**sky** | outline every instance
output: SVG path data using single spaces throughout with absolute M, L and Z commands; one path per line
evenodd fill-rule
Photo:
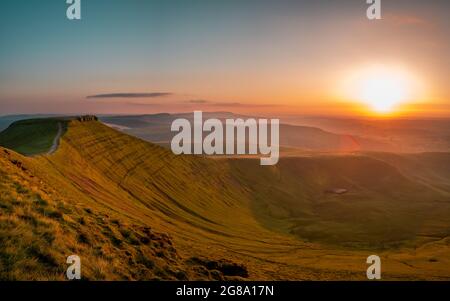
M 81 0 L 82 20 L 69 21 L 66 17 L 66 0 L 1 0 L 0 5 L 0 115 L 24 113 L 101 114 L 138 114 L 162 112 L 185 112 L 195 110 L 269 114 L 361 115 L 369 111 L 368 105 L 359 99 L 356 92 L 361 78 L 371 77 L 367 71 L 377 68 L 385 70 L 385 74 L 399 74 L 406 81 L 401 113 L 412 116 L 450 116 L 450 60 L 450 1 L 382 0 L 382 20 L 367 20 L 365 0 L 315 1 L 260 0 L 194 1 L 96 0 Z

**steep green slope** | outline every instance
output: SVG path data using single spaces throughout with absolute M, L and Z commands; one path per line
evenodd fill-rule
M 185 279 L 190 271 L 181 262 L 167 234 L 154 232 L 151 228 L 123 222 L 119 219 L 112 219 L 107 213 L 84 206 L 60 195 L 57 190 L 49 186 L 31 173 L 28 166 L 33 166 L 27 159 L 4 149 L 0 149 L 1 176 L 0 181 L 0 280 L 65 280 L 66 257 L 75 254 L 82 258 L 83 279 L 101 279 Z M 199 276 L 194 273 L 189 277 L 209 278 Z
M 419 182 L 415 182 L 396 168 L 382 161 L 361 155 L 356 155 L 284 158 L 269 172 L 258 172 L 258 160 L 234 161 L 235 173 L 241 175 L 242 182 L 254 191 L 254 207 L 260 220 L 270 228 L 277 228 L 281 231 L 294 234 L 300 238 L 354 248 L 394 248 L 404 245 L 417 245 L 422 242 L 417 236 L 431 230 L 434 236 L 443 237 L 450 236 L 448 228 L 450 221 L 450 197 L 431 189 Z M 335 189 L 346 189 L 346 194 L 331 193 Z
M 66 258 L 71 255 L 78 255 L 81 259 L 83 280 L 185 280 L 189 279 L 206 280 L 236 279 L 232 276 L 246 276 L 245 268 L 228 261 L 194 260 L 186 261 L 182 259 L 173 245 L 171 237 L 165 233 L 155 231 L 150 227 L 124 218 L 98 206 L 86 206 L 80 194 L 67 198 L 56 189 L 47 185 L 44 179 L 40 179 L 32 172 L 35 168 L 34 161 L 0 147 L 0 280 L 65 280 Z
M 379 159 L 396 166 L 404 173 L 417 182 L 418 182 L 440 192 L 448 196 L 450 195 L 450 153 L 440 152 L 436 152 L 432 153 L 425 153 L 407 154 L 401 155 L 389 153 L 367 153 L 367 156 L 373 157 Z

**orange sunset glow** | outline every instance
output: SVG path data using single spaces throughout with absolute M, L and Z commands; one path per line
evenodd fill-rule
M 449 62 L 441 56 L 450 52 L 448 19 L 444 9 L 423 5 L 419 2 L 409 5 L 386 3 L 382 20 L 369 21 L 365 14 L 366 4 L 360 4 L 271 4 L 272 10 L 248 10 L 246 5 L 240 9 L 224 3 L 210 6 L 211 18 L 197 18 L 197 11 L 186 6 L 172 19 L 166 19 L 155 10 L 148 9 L 150 15 L 125 9 L 118 15 L 124 18 L 133 17 L 143 23 L 152 21 L 160 26 L 134 26 L 130 23 L 118 24 L 108 18 L 101 24 L 95 16 L 96 8 L 89 10 L 95 15 L 77 26 L 64 22 L 56 26 L 47 23 L 31 24 L 27 28 L 33 28 L 33 34 L 42 36 L 42 43 L 30 45 L 25 38 L 15 37 L 0 50 L 1 79 L 0 86 L 0 103 L 4 114 L 30 112 L 77 113 L 81 112 L 135 114 L 166 112 L 183 112 L 196 110 L 267 114 L 296 114 L 309 115 L 445 117 L 450 115 Z M 133 31 L 133 36 L 104 35 L 108 32 Z M 13 32 L 14 21 L 4 22 L 5 32 Z M 114 97 L 87 98 L 87 96 L 115 93 Z M 61 37 L 55 27 L 69 30 L 70 34 Z M 334 9 L 339 12 L 331 18 L 325 14 Z M 99 37 L 103 37 L 101 43 L 90 43 Z M 137 97 L 147 92 L 152 97 Z M 48 44 L 48 49 L 43 53 L 42 46 Z M 83 31 L 83 26 L 89 26 L 89 32 Z M 23 54 L 19 49 L 31 49 Z M 119 97 L 132 93 L 133 97 Z M 232 23 L 229 16 L 236 17 Z
M 371 66 L 361 67 L 343 79 L 340 89 L 342 99 L 348 99 L 355 109 L 361 107 L 366 114 L 380 116 L 395 116 L 399 114 L 405 113 L 405 108 L 413 105 L 419 99 L 426 99 L 425 86 L 425 82 L 417 77 L 412 71 L 402 68 L 391 66 L 377 65 L 379 66 Z

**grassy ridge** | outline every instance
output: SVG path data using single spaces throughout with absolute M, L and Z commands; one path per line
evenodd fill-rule
M 170 151 L 113 130 L 97 122 L 81 122 L 73 120 L 61 140 L 59 149 L 51 155 L 26 158 L 14 153 L 1 153 L 0 171 L 9 176 L 2 187 L 1 204 L 18 211 L 16 223 L 11 226 L 7 214 L 0 215 L 0 229 L 8 229 L 0 235 L 8 248 L 0 249 L 0 258 L 9 258 L 11 264 L 1 277 L 22 278 L 26 266 L 17 264 L 19 258 L 10 257 L 13 251 L 42 265 L 37 270 L 43 273 L 38 278 L 49 279 L 60 277 L 61 266 L 68 249 L 89 260 L 88 279 L 151 279 L 158 277 L 165 279 L 213 279 L 227 276 L 217 270 L 223 259 L 244 267 L 229 277 L 244 275 L 247 269 L 250 279 L 365 279 L 366 257 L 374 252 L 382 256 L 384 279 L 440 279 L 448 277 L 449 258 L 448 217 L 448 199 L 446 195 L 416 183 L 396 167 L 368 156 L 344 156 L 283 158 L 276 167 L 261 167 L 255 159 L 214 160 L 192 156 L 174 156 Z M 55 270 L 46 270 L 47 263 L 40 255 L 26 253 L 26 246 L 13 238 L 18 229 L 31 241 L 41 230 L 33 228 L 19 216 L 34 216 L 37 221 L 46 221 L 47 215 L 30 212 L 20 213 L 20 206 L 15 203 L 14 181 L 19 178 L 23 187 L 36 189 L 52 211 L 63 212 L 62 219 L 53 220 L 54 228 L 47 228 L 59 238 L 61 233 L 71 233 L 59 248 L 49 242 L 42 248 L 53 252 Z M 324 188 L 347 187 L 350 194 L 342 196 L 324 194 Z M 147 226 L 155 230 L 156 236 L 152 244 L 143 243 L 149 235 L 144 232 Z M 401 241 L 395 248 L 383 249 L 383 244 Z M 74 213 L 58 211 L 61 202 Z M 162 243 L 165 233 L 171 234 L 167 244 Z M 177 256 L 170 257 L 172 244 Z M 94 246 L 98 246 L 103 252 L 96 252 Z M 145 258 L 154 263 L 147 266 Z M 95 272 L 100 266 L 102 273 Z
M 80 192 L 65 181 L 52 181 L 51 176 L 47 174 L 51 169 L 43 168 L 33 159 L 27 158 L 8 150 L 0 148 L 0 280 L 65 280 L 66 257 L 74 254 L 81 257 L 83 280 L 214 280 L 235 279 L 247 275 L 246 269 L 233 262 L 221 260 L 212 260 L 195 257 L 182 258 L 174 247 L 172 238 L 167 234 L 156 230 L 139 220 L 127 218 L 127 211 L 121 210 L 122 215 L 107 207 L 89 201 L 89 196 Z
M 62 125 L 64 130 L 66 127 L 67 121 L 60 119 L 44 118 L 46 119 L 35 119 L 19 121 L 12 123 L 7 129 L 0 133 L 0 146 L 12 149 L 24 155 L 34 155 L 48 152 L 53 144 L 54 139 L 58 132 L 59 128 L 58 123 Z

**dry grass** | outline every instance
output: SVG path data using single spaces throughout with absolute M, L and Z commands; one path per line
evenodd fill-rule
M 155 232 L 151 227 L 126 222 L 94 209 L 86 207 L 81 203 L 68 202 L 53 189 L 48 186 L 40 179 L 32 175 L 19 155 L 2 150 L 0 180 L 0 280 L 64 280 L 67 257 L 73 254 L 79 255 L 82 260 L 82 275 L 85 280 L 144 280 L 170 279 L 174 280 L 197 279 L 212 279 L 210 275 L 204 271 L 198 272 L 199 264 L 187 264 L 181 259 L 173 245 L 172 240 L 167 234 Z M 16 166 L 19 161 L 21 167 Z

